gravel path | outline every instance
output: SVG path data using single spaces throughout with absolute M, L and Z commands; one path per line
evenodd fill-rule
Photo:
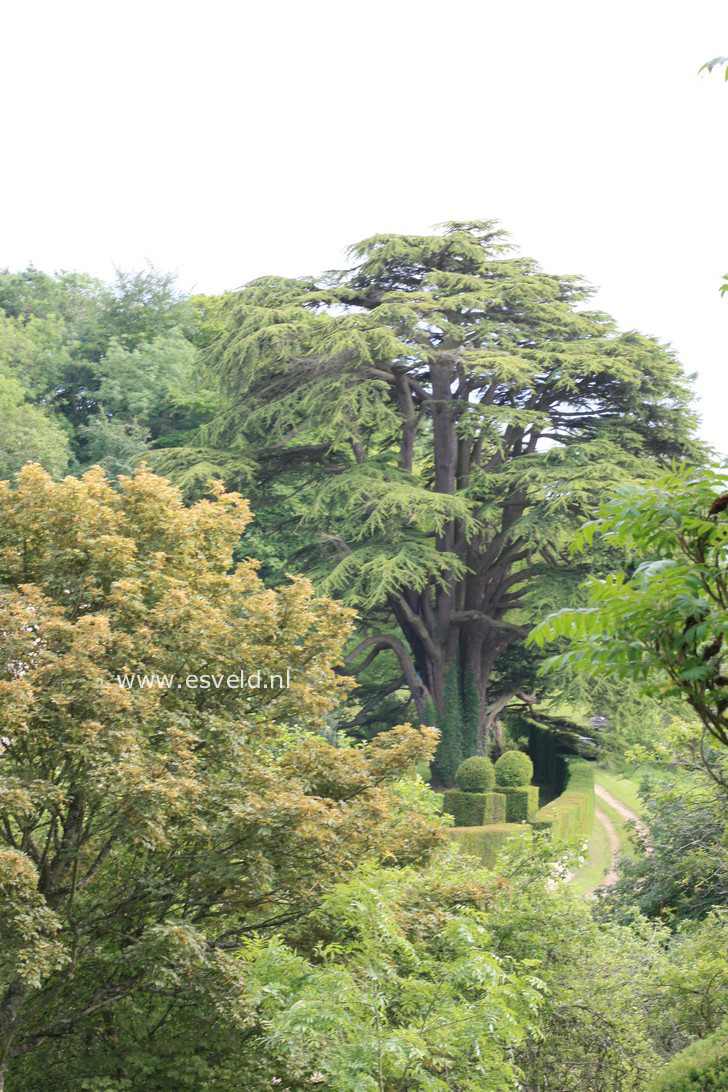
M 638 817 L 636 813 L 621 803 L 600 785 L 595 785 L 595 795 L 611 808 L 616 811 L 626 820 L 630 820 L 634 821 L 638 830 L 643 836 L 647 836 L 647 828 L 643 821 Z
M 611 851 L 611 860 L 610 869 L 599 886 L 607 887 L 611 886 L 617 882 L 618 878 L 616 867 L 620 851 L 620 841 L 613 824 L 609 817 L 597 807 L 595 807 L 595 820 L 602 824 L 607 833 Z M 647 828 L 643 821 L 635 813 L 620 802 L 601 786 L 595 784 L 595 796 L 619 814 L 623 819 L 633 821 L 641 834 L 647 835 Z

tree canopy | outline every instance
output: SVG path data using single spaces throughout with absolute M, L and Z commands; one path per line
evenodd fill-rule
M 31 268 L 19 273 L 0 271 L 0 377 L 5 391 L 11 383 L 15 400 L 9 429 L 0 438 L 0 460 L 7 475 L 34 458 L 56 478 L 67 469 L 77 472 L 99 462 L 112 474 L 128 472 L 154 447 L 187 442 L 211 412 L 211 394 L 200 386 L 197 365 L 198 348 L 207 338 L 209 300 L 189 299 L 176 290 L 173 277 L 152 269 L 134 273 L 119 272 L 114 283 L 106 284 L 82 274 L 62 273 L 52 276 Z M 59 444 L 67 449 L 62 459 L 59 454 Z
M 692 432 L 689 383 L 669 349 L 589 309 L 590 289 L 579 278 L 550 275 L 517 254 L 493 222 L 447 223 L 433 236 L 376 236 L 352 248 L 349 267 L 314 278 L 264 278 L 222 298 L 184 296 L 164 272 L 120 273 L 112 285 L 75 273 L 0 273 L 0 514 L 0 1089 L 100 1092 L 195 1092 L 471 1090 L 645 1092 L 665 1060 L 675 1058 L 654 1087 L 703 1087 L 724 1076 L 728 985 L 727 853 L 726 468 L 706 468 Z M 459 786 L 483 794 L 475 822 L 511 803 L 567 790 L 549 812 L 566 818 L 451 831 L 441 790 L 459 766 Z M 640 817 L 630 847 L 618 799 L 608 802 L 589 843 L 566 843 L 571 805 L 590 815 L 592 781 L 617 793 L 623 781 L 603 771 L 613 760 L 647 763 L 649 777 L 625 799 Z M 616 866 L 606 811 L 629 859 Z M 175 474 L 176 486 L 150 470 L 146 460 Z M 599 891 L 602 849 L 613 868 Z
M 361 673 L 383 652 L 394 666 L 374 687 L 374 702 L 404 687 L 421 720 L 430 706 L 444 735 L 437 761 L 442 776 L 450 779 L 462 754 L 485 750 L 495 710 L 512 696 L 494 693 L 490 682 L 500 658 L 527 633 L 527 620 L 519 613 L 536 572 L 564 568 L 565 527 L 587 510 L 607 484 L 651 473 L 655 461 L 685 450 L 693 423 L 688 383 L 673 355 L 656 341 L 634 332 L 619 333 L 609 316 L 585 309 L 591 291 L 578 277 L 546 275 L 533 261 L 515 256 L 503 233 L 491 222 L 450 223 L 434 236 L 377 235 L 351 248 L 352 267 L 313 279 L 262 278 L 223 300 L 219 334 L 205 354 L 208 373 L 220 388 L 221 410 L 203 430 L 198 451 L 176 452 L 165 466 L 187 468 L 181 480 L 191 482 L 215 468 L 228 480 L 244 481 L 264 528 L 268 505 L 283 533 L 283 562 L 308 572 L 324 590 L 355 606 L 364 619 L 359 644 L 349 650 L 349 664 Z
M 684 697 L 711 737 L 728 746 L 728 676 L 722 667 L 725 656 L 724 638 L 728 622 L 728 538 L 726 528 L 728 504 L 728 475 L 723 467 L 698 469 L 680 468 L 647 485 L 629 487 L 603 506 L 600 516 L 586 524 L 573 541 L 574 550 L 587 549 L 596 533 L 625 547 L 634 561 L 628 571 L 616 571 L 602 579 L 592 578 L 587 585 L 588 606 L 560 611 L 548 616 L 530 635 L 530 641 L 543 645 L 548 639 L 567 638 L 571 643 L 565 652 L 551 659 L 550 666 L 570 663 L 582 670 L 594 672 L 612 671 L 622 677 L 661 684 L 665 693 Z
M 249 518 L 247 502 L 218 488 L 212 498 L 185 508 L 177 491 L 144 469 L 113 489 L 99 469 L 57 484 L 32 464 L 19 473 L 16 487 L 0 483 L 0 642 L 2 649 L 0 732 L 0 855 L 3 874 L 0 978 L 0 1056 L 3 1066 L 39 1044 L 103 1033 L 117 1005 L 132 1004 L 138 1018 L 154 1023 L 170 1004 L 183 1010 L 193 996 L 209 1014 L 221 1005 L 232 1020 L 245 1021 L 236 1006 L 241 967 L 232 954 L 246 935 L 262 935 L 304 915 L 330 886 L 364 856 L 415 862 L 443 837 L 417 806 L 401 823 L 389 813 L 386 787 L 432 750 L 431 733 L 402 727 L 365 749 L 338 749 L 321 738 L 323 719 L 348 683 L 334 671 L 349 624 L 346 609 L 315 597 L 301 578 L 274 593 L 262 585 L 251 562 L 230 571 L 232 551 Z M 192 668 L 226 677 L 240 672 L 291 673 L 289 688 L 122 686 L 118 679 L 131 673 L 185 676 Z

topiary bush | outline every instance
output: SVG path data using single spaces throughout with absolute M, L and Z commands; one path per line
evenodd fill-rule
M 508 787 L 517 787 L 529 785 L 533 774 L 533 765 L 531 759 L 524 752 L 516 751 L 507 751 L 494 763 L 496 785 Z
M 487 821 L 485 813 L 488 801 L 486 793 L 469 793 L 456 789 L 448 789 L 443 794 L 443 808 L 446 813 L 452 815 L 455 827 L 480 827 Z
M 486 798 L 485 822 L 498 824 L 506 821 L 506 809 L 507 799 L 505 795 L 499 792 L 489 792 L 484 794 Z
M 456 784 L 461 791 L 481 793 L 490 792 L 494 787 L 496 778 L 495 769 L 491 760 L 483 756 L 473 756 L 463 761 L 459 766 L 455 776 Z
M 466 792 L 456 789 L 449 789 L 443 795 L 443 810 L 454 817 L 454 826 L 461 827 L 481 826 L 490 823 L 500 823 L 506 820 L 506 795 L 497 792 L 477 793 Z
M 499 790 L 504 796 L 506 804 L 506 821 L 510 823 L 527 821 L 539 808 L 539 788 L 533 784 L 524 786 L 500 786 Z

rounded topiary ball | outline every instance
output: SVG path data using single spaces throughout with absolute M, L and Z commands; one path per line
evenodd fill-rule
M 495 783 L 495 770 L 493 764 L 489 758 L 482 756 L 473 756 L 462 762 L 458 768 L 455 777 L 456 784 L 461 791 L 482 793 L 491 791 Z
M 520 751 L 507 751 L 495 762 L 495 774 L 496 784 L 503 787 L 517 787 L 529 785 L 533 774 L 533 764 L 528 755 Z

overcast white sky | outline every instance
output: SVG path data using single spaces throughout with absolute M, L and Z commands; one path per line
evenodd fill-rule
M 77 269 L 110 278 L 114 267 L 139 268 L 147 261 L 178 274 L 181 287 L 215 293 L 266 273 L 303 274 L 341 265 L 343 247 L 375 232 L 421 232 L 446 219 L 498 218 L 522 249 L 551 272 L 582 274 L 600 288 L 595 305 L 612 313 L 624 328 L 637 328 L 673 345 L 687 368 L 698 372 L 704 437 L 728 452 L 726 342 L 728 299 L 719 297 L 720 278 L 728 271 L 727 166 L 728 87 L 721 71 L 698 77 L 701 63 L 728 50 L 728 6 L 724 0 L 600 0 L 449 1 L 369 0 L 365 5 L 311 0 L 305 3 L 183 2 L 26 2 L 4 9 L 0 61 L 3 167 L 0 176 L 0 266 Z

